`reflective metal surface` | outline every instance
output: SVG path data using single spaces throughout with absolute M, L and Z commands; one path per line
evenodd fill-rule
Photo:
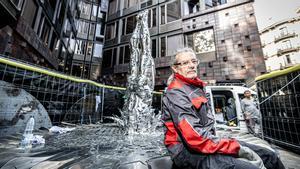
M 148 26 L 148 11 L 146 10 L 136 15 L 137 22 L 136 27 L 130 40 L 130 47 L 131 51 L 130 62 L 130 75 L 128 78 L 128 82 L 125 97 L 126 98 L 124 107 L 123 107 L 122 111 L 124 123 L 124 127 L 128 134 L 148 132 L 153 128 L 152 122 L 153 116 L 153 109 L 151 109 L 152 97 L 152 93 L 154 88 L 155 72 L 155 67 L 153 59 L 151 55 L 150 44 L 150 36 Z

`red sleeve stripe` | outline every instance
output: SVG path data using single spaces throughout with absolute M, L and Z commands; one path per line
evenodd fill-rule
M 239 143 L 235 140 L 227 139 L 222 139 L 217 143 L 216 143 L 211 140 L 207 138 L 203 138 L 198 132 L 196 132 L 186 119 L 183 119 L 179 124 L 179 129 L 187 143 L 193 150 L 206 154 L 220 153 L 225 154 L 230 154 L 234 155 L 238 154 L 240 147 Z
M 175 145 L 173 144 L 178 144 L 178 143 L 177 139 L 178 135 L 175 129 L 173 122 L 166 122 L 165 125 L 167 129 L 167 131 L 165 137 L 164 143 L 166 146 Z
M 198 109 L 201 107 L 202 103 L 206 103 L 208 101 L 207 98 L 206 98 L 202 96 L 196 98 L 194 98 L 191 100 L 193 105 Z

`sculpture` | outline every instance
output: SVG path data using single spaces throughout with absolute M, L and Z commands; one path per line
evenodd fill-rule
M 153 59 L 151 55 L 150 40 L 150 35 L 148 27 L 148 12 L 147 10 L 138 14 L 136 18 L 137 22 L 136 27 L 130 40 L 130 48 L 131 52 L 130 61 L 130 74 L 127 80 L 128 80 L 127 88 L 125 96 L 125 104 L 121 112 L 123 117 L 125 127 L 128 134 L 135 133 L 140 133 L 149 130 L 151 127 L 151 122 L 153 118 L 153 110 L 151 109 L 152 99 L 152 93 L 154 89 L 155 81 L 155 67 Z

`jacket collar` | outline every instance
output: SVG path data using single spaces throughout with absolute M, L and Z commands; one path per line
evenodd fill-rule
M 178 79 L 183 82 L 187 84 L 188 84 L 198 87 L 202 87 L 206 86 L 206 83 L 201 80 L 200 79 L 199 77 L 193 78 L 195 79 L 190 79 L 183 76 L 177 73 L 175 73 L 175 79 Z

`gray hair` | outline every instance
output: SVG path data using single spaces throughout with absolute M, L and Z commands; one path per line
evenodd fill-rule
M 196 54 L 193 49 L 186 47 L 184 48 L 182 48 L 177 50 L 175 55 L 175 60 L 174 60 L 172 65 L 175 65 L 177 63 L 177 59 L 176 56 L 177 56 L 183 53 L 192 53 L 195 57 L 196 55 Z M 174 73 L 173 70 L 167 81 L 167 86 L 169 86 L 169 85 L 174 79 Z
M 177 56 L 183 53 L 192 53 L 195 57 L 196 55 L 196 54 L 193 49 L 192 49 L 188 47 L 184 47 L 186 48 L 182 48 L 177 50 L 175 55 L 175 59 L 173 63 L 173 65 L 177 63 Z

